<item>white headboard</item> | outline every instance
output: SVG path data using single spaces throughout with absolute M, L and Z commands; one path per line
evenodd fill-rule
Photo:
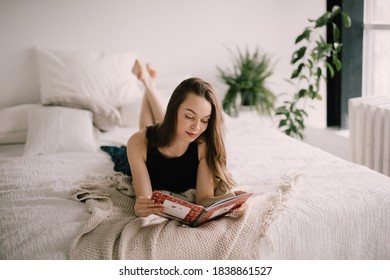
M 265 0 L 247 0 L 243 1 L 231 0 L 163 0 L 33 0 L 0 1 L 0 35 L 1 41 L 0 64 L 0 107 L 15 105 L 24 103 L 39 102 L 39 86 L 36 65 L 32 50 L 34 46 L 68 49 L 78 49 L 104 51 L 115 51 L 132 50 L 138 53 L 141 60 L 151 62 L 159 71 L 162 79 L 188 74 L 201 77 L 217 85 L 222 93 L 226 89 L 218 79 L 216 66 L 227 67 L 231 64 L 230 55 L 226 47 L 234 50 L 236 46 L 252 48 L 256 45 L 272 54 L 277 61 L 272 87 L 277 91 L 283 92 L 283 79 L 290 75 L 289 61 L 294 47 L 293 43 L 296 36 L 307 24 L 307 18 L 318 17 L 325 9 L 325 0 L 296 0 L 292 1 L 282 0 L 271 1 Z

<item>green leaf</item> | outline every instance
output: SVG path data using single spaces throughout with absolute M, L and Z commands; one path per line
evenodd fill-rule
M 307 92 L 307 90 L 305 89 L 301 89 L 298 93 L 298 97 L 301 98 L 305 96 Z
M 351 20 L 349 16 L 349 15 L 344 12 L 340 13 L 342 14 L 345 28 L 350 28 L 351 26 Z
M 291 79 L 297 78 L 299 74 L 298 69 L 295 69 L 292 74 L 290 78 Z
M 311 30 L 309 29 L 305 29 L 303 33 L 298 36 L 295 41 L 295 45 L 296 44 L 300 42 L 305 39 L 308 40 L 309 40 L 311 32 Z
M 298 132 L 298 128 L 294 125 L 291 125 L 290 127 L 293 132 L 296 133 Z
M 330 63 L 326 63 L 327 68 L 332 79 L 334 76 L 334 70 L 331 64 Z
M 342 64 L 340 60 L 336 57 L 333 57 L 333 63 L 336 68 L 337 71 L 340 71 L 342 68 Z
M 302 117 L 301 111 L 302 110 L 298 109 L 294 112 L 295 115 L 295 119 L 298 120 L 299 119 L 300 120 L 304 119 Z
M 283 127 L 287 125 L 287 121 L 288 120 L 284 119 L 280 121 L 278 127 L 279 128 Z
M 339 41 L 340 37 L 340 32 L 338 26 L 334 23 L 332 23 L 333 39 L 335 42 Z
M 317 79 L 321 79 L 320 78 L 322 74 L 322 70 L 319 66 L 317 69 L 316 76 L 317 74 Z
M 309 69 L 312 69 L 314 64 L 313 65 L 313 60 L 312 59 L 308 59 L 309 67 Z
M 327 25 L 331 14 L 329 13 L 331 12 L 327 12 L 315 21 L 316 25 L 315 23 L 315 28 L 317 28 Z
M 280 110 L 276 110 L 275 113 L 276 116 L 281 115 L 283 115 L 287 117 L 289 114 L 290 113 L 286 110 L 284 111 Z
M 298 77 L 302 70 L 305 65 L 306 64 L 302 63 L 298 66 L 298 68 L 294 70 L 292 74 L 291 79 L 293 79 L 297 77 Z
M 305 54 L 307 47 L 304 46 L 302 47 L 296 51 L 294 53 L 292 57 L 291 64 L 294 64 L 302 58 Z
M 297 120 L 297 122 L 299 126 L 300 129 L 304 129 L 305 127 L 304 122 L 301 120 Z

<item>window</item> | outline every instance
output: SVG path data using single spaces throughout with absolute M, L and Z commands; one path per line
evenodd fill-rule
M 341 58 L 343 64 L 342 71 L 337 73 L 334 79 L 328 79 L 327 90 L 327 126 L 346 128 L 348 127 L 348 100 L 354 97 L 358 97 L 362 95 L 362 73 L 363 63 L 362 59 L 363 55 L 363 14 L 364 0 L 327 0 L 327 10 L 331 9 L 335 5 L 341 6 L 344 11 L 348 13 L 351 18 L 352 24 L 351 28 L 347 29 L 343 27 L 340 19 L 337 23 L 341 29 L 341 37 L 343 48 Z M 328 41 L 331 42 L 332 33 L 328 31 Z
M 343 45 L 342 58 L 343 67 L 341 73 L 336 74 L 335 79 L 328 79 L 327 90 L 327 125 L 344 128 L 348 128 L 348 100 L 354 97 L 380 95 L 390 95 L 390 0 L 327 0 L 327 9 L 331 9 L 335 5 L 339 5 L 350 15 L 352 22 L 351 28 L 347 30 L 341 27 L 341 22 L 337 23 L 342 30 L 342 41 Z M 328 38 L 331 38 L 332 34 L 328 32 Z
M 362 94 L 363 96 L 384 95 L 390 95 L 390 81 L 389 77 L 390 73 L 390 0 L 365 0 L 364 7 L 364 41 L 363 48 L 364 52 L 363 57 L 363 83 Z

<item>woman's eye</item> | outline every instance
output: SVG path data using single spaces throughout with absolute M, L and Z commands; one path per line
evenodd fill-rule
M 207 124 L 209 120 L 202 120 L 203 123 Z
M 185 116 L 186 118 L 192 120 L 194 119 L 194 117 L 186 115 Z

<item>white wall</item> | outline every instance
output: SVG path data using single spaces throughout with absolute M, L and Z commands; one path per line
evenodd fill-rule
M 142 60 L 150 62 L 159 69 L 161 78 L 187 74 L 199 76 L 216 84 L 222 93 L 226 88 L 218 79 L 216 66 L 226 67 L 230 66 L 230 55 L 226 48 L 231 48 L 248 46 L 253 49 L 255 45 L 272 54 L 276 62 L 270 86 L 277 94 L 291 90 L 283 79 L 290 77 L 291 69 L 289 63 L 294 47 L 294 40 L 307 24 L 307 18 L 316 18 L 325 11 L 325 0 L 199 0 L 60 0 L 0 0 L 0 107 L 30 102 L 39 102 L 39 88 L 35 63 L 32 53 L 33 46 L 109 51 L 114 50 L 135 50 Z M 325 101 L 310 115 L 311 121 L 321 125 L 325 123 Z

